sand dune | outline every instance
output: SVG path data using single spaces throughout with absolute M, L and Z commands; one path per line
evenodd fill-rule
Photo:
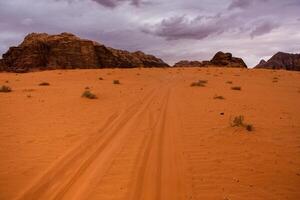
M 208 200 L 227 199 L 271 200 L 276 199 L 300 199 L 300 73 L 283 71 L 212 68 L 171 68 L 169 69 L 121 69 L 49 71 L 22 74 L 0 73 L 0 85 L 9 85 L 13 91 L 9 93 L 0 93 L 0 117 L 1 121 L 0 138 L 0 199 L 130 199 L 141 200 L 166 199 L 179 200 L 204 199 Z M 230 127 L 230 121 L 237 115 L 244 115 L 246 123 L 253 124 L 254 130 L 250 132 L 243 127 Z M 88 99 L 80 97 L 86 87 L 99 98 Z M 190 84 L 199 80 L 208 80 L 204 87 L 191 87 Z M 242 90 L 231 90 L 232 86 L 240 86 Z M 50 86 L 38 86 L 42 82 L 48 82 Z M 113 80 L 120 80 L 120 84 L 113 84 Z M 225 99 L 215 99 L 216 94 Z

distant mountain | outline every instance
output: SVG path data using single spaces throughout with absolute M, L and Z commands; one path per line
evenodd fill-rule
M 143 67 L 168 67 L 168 65 L 160 59 L 151 55 L 147 55 L 140 51 L 134 52 L 132 53 L 127 51 L 114 49 L 103 45 L 93 41 L 81 39 L 70 33 L 62 33 L 58 35 L 51 35 L 44 33 L 33 33 L 26 36 L 23 42 L 17 47 L 10 47 L 8 51 L 2 56 L 3 58 L 0 62 L 0 69 L 8 71 L 21 72 L 36 70 L 59 69 L 88 68 L 105 68 L 118 67 L 122 68 Z
M 257 66 L 255 66 L 256 69 L 260 68 L 269 69 L 282 69 L 289 70 L 300 71 L 300 54 L 293 54 L 281 52 L 279 52 L 274 55 L 266 62 L 261 61 Z
M 215 56 L 209 61 L 201 61 L 203 62 L 197 61 L 185 61 L 187 60 L 180 61 L 173 66 L 176 67 L 201 67 L 208 66 L 227 67 L 232 67 L 243 68 L 247 68 L 247 66 L 241 58 L 233 57 L 231 53 L 224 53 L 220 51 L 215 54 Z

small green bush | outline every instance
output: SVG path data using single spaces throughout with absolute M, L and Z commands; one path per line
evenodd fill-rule
M 12 90 L 9 86 L 3 85 L 0 87 L 0 92 L 7 93 L 12 91 Z
M 82 97 L 90 99 L 97 99 L 97 96 L 91 92 L 87 90 L 83 92 Z

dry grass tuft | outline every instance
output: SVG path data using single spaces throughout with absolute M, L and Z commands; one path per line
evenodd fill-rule
M 120 84 L 120 81 L 118 80 L 113 80 L 113 84 Z
M 82 97 L 90 99 L 97 99 L 97 96 L 91 92 L 87 90 L 83 92 Z
M 3 85 L 0 87 L 0 92 L 5 93 L 11 92 L 12 90 L 9 86 Z
M 191 85 L 189 86 L 194 87 L 205 87 L 207 83 L 207 81 L 205 80 L 199 80 L 196 82 L 191 83 Z
M 225 98 L 223 96 L 219 95 L 216 95 L 215 94 L 214 99 L 224 100 Z
M 235 86 L 231 87 L 232 90 L 236 90 L 240 91 L 241 89 L 241 87 L 239 86 Z
M 47 86 L 51 85 L 47 82 L 43 82 L 38 85 L 40 86 Z
M 246 124 L 244 121 L 244 116 L 240 115 L 235 117 L 234 118 L 230 123 L 231 126 L 234 127 L 243 127 L 248 131 L 253 131 L 253 125 L 251 124 Z

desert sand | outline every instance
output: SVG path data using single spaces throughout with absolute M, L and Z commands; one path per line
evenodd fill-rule
M 24 74 L 0 73 L 0 85 L 9 85 L 13 90 L 9 93 L 0 93 L 0 119 L 1 123 L 0 136 L 0 199 L 43 199 L 80 199 L 173 200 L 273 200 L 278 199 L 300 200 L 300 72 L 215 68 L 196 68 L 138 69 L 60 70 L 28 73 Z M 253 125 L 253 131 L 248 131 L 243 127 L 231 127 L 230 122 L 237 115 L 243 115 L 246 123 Z M 87 87 L 99 98 L 89 99 L 80 97 Z M 204 87 L 191 87 L 190 84 L 199 80 L 208 80 Z M 240 86 L 242 90 L 231 90 L 232 86 Z M 38 86 L 42 82 L 48 82 L 50 86 Z M 215 95 L 221 95 L 225 99 L 214 99 Z M 113 80 L 119 80 L 121 84 L 113 84 Z

